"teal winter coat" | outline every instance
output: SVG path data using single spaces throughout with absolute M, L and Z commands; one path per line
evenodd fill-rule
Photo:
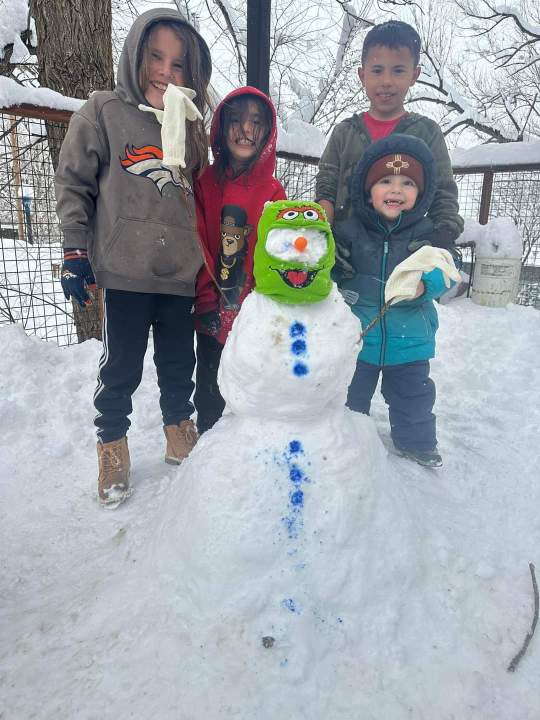
M 423 245 L 439 246 L 433 223 L 426 215 L 435 193 L 435 165 L 429 149 L 422 141 L 408 136 L 393 134 L 371 146 L 353 173 L 351 188 L 353 216 L 335 227 L 337 255 L 334 279 L 364 328 L 379 314 L 384 303 L 385 284 L 393 269 Z M 438 326 L 437 312 L 433 301 L 447 291 L 442 272 L 437 268 L 421 276 L 425 286 L 425 293 L 415 300 L 402 302 L 390 307 L 381 320 L 365 335 L 359 359 L 378 366 L 403 364 L 433 358 L 435 353 L 435 336 Z M 392 227 L 387 227 L 383 219 L 372 207 L 364 190 L 365 176 L 370 166 L 380 157 L 397 151 L 415 156 L 423 164 L 425 175 L 425 189 L 412 210 L 403 212 Z M 445 237 L 444 248 L 451 250 Z

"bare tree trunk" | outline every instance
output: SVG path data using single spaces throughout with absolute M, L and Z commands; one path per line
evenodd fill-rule
M 113 89 L 114 85 L 111 36 L 112 28 L 111 0 L 31 0 L 31 13 L 35 19 L 37 38 L 38 76 L 40 85 L 51 89 L 68 96 L 86 99 L 93 90 Z M 50 143 L 53 166 L 57 164 L 59 148 L 63 139 L 56 133 Z
M 86 99 L 93 90 L 113 89 L 114 85 L 111 35 L 112 29 L 112 19 L 111 0 L 31 0 L 30 11 L 35 20 L 37 37 L 38 77 L 40 85 L 56 91 L 64 95 Z M 93 337 L 101 339 L 101 322 L 100 303 L 96 302 L 83 310 L 74 302 L 74 315 L 79 341 Z M 56 170 L 60 150 L 67 128 L 58 124 L 47 122 L 47 135 L 53 166 Z

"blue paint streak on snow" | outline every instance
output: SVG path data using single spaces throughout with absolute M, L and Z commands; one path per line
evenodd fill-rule
M 294 483 L 297 484 L 301 483 L 304 478 L 304 472 L 295 464 L 290 466 L 289 475 L 290 480 Z
M 305 492 L 302 485 L 311 481 L 297 461 L 305 458 L 303 444 L 299 439 L 292 439 L 288 443 L 280 461 L 285 464 L 288 472 L 289 486 L 287 515 L 281 519 L 286 530 L 289 542 L 287 549 L 287 555 L 290 559 L 290 567 L 296 573 L 305 571 L 306 567 L 305 559 L 301 556 L 302 542 L 302 534 L 304 523 Z M 297 615 L 301 612 L 297 600 L 290 597 L 281 601 L 281 607 L 283 611 Z
M 297 339 L 292 343 L 291 348 L 293 354 L 298 355 L 302 355 L 306 353 L 307 349 L 307 345 L 304 339 Z
M 296 320 L 290 327 L 290 335 L 293 340 L 291 347 L 291 353 L 296 357 L 307 355 L 307 344 L 306 340 L 307 332 L 306 326 Z M 293 374 L 297 377 L 305 377 L 309 372 L 308 365 L 304 362 L 295 362 L 293 366 Z
M 282 600 L 281 605 L 283 608 L 293 613 L 300 614 L 300 611 L 295 602 L 292 598 L 286 598 Z
M 294 364 L 293 370 L 294 374 L 298 377 L 302 377 L 307 375 L 309 373 L 309 369 L 307 365 L 305 363 L 299 362 Z
M 297 440 L 292 440 L 289 444 L 289 450 L 291 454 L 297 454 L 302 453 L 303 455 L 303 448 L 301 442 Z
M 300 489 L 300 485 L 304 482 L 310 482 L 303 470 L 295 463 L 290 455 L 284 454 L 289 468 L 289 478 L 294 487 L 289 493 L 289 510 L 288 515 L 283 518 L 289 539 L 298 539 L 299 534 L 303 527 L 303 515 L 302 513 L 305 499 L 303 490 Z M 299 452 L 302 447 L 298 440 L 289 442 L 289 450 L 293 445 Z
M 303 528 L 303 520 L 297 508 L 292 508 L 290 515 L 283 518 L 284 523 L 287 531 L 288 536 L 290 539 L 294 539 L 298 538 L 299 531 Z
M 306 326 L 299 322 L 294 322 L 290 327 L 290 333 L 291 337 L 300 337 L 306 335 Z

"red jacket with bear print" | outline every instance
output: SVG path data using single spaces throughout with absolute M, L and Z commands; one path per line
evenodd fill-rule
M 253 255 L 257 237 L 257 227 L 265 202 L 286 199 L 285 191 L 279 181 L 275 179 L 277 126 L 275 109 L 268 97 L 256 88 L 246 86 L 233 91 L 220 103 L 213 116 L 210 139 L 214 158 L 220 156 L 215 144 L 222 119 L 222 111 L 225 104 L 234 98 L 246 94 L 255 95 L 268 105 L 272 119 L 272 127 L 266 144 L 261 151 L 259 159 L 250 172 L 233 179 L 226 177 L 220 185 L 214 165 L 210 165 L 199 179 L 195 181 L 195 188 L 198 228 L 205 256 L 205 264 L 199 273 L 196 284 L 195 313 L 199 317 L 213 311 L 219 312 L 219 327 L 206 325 L 196 317 L 196 330 L 214 336 L 219 343 L 224 343 L 242 303 L 253 287 Z M 229 247 L 240 247 L 239 251 L 231 254 Z

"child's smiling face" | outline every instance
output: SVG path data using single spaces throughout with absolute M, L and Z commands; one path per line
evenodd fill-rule
M 370 199 L 375 210 L 387 220 L 392 221 L 396 220 L 399 216 L 401 212 L 412 209 L 416 202 L 419 192 L 418 187 L 413 180 L 405 175 L 386 175 L 379 180 L 371 187 L 370 194 Z
M 146 99 L 151 106 L 160 109 L 164 107 L 163 95 L 169 83 L 178 86 L 184 86 L 186 81 L 184 66 L 185 60 L 184 43 L 170 27 L 158 27 L 150 32 L 144 54 L 144 59 L 147 79 L 145 85 L 142 89 Z
M 232 109 L 226 134 L 226 142 L 233 164 L 241 165 L 249 162 L 258 152 L 268 129 L 265 126 L 265 120 L 256 101 L 248 100 L 246 109 Z
M 366 56 L 362 67 L 358 69 L 359 77 L 370 101 L 369 113 L 376 119 L 383 120 L 389 120 L 399 117 L 404 111 L 404 101 L 409 88 L 414 85 L 420 73 L 420 67 L 415 65 L 413 57 L 409 49 L 405 47 L 392 48 L 378 45 L 370 48 Z

